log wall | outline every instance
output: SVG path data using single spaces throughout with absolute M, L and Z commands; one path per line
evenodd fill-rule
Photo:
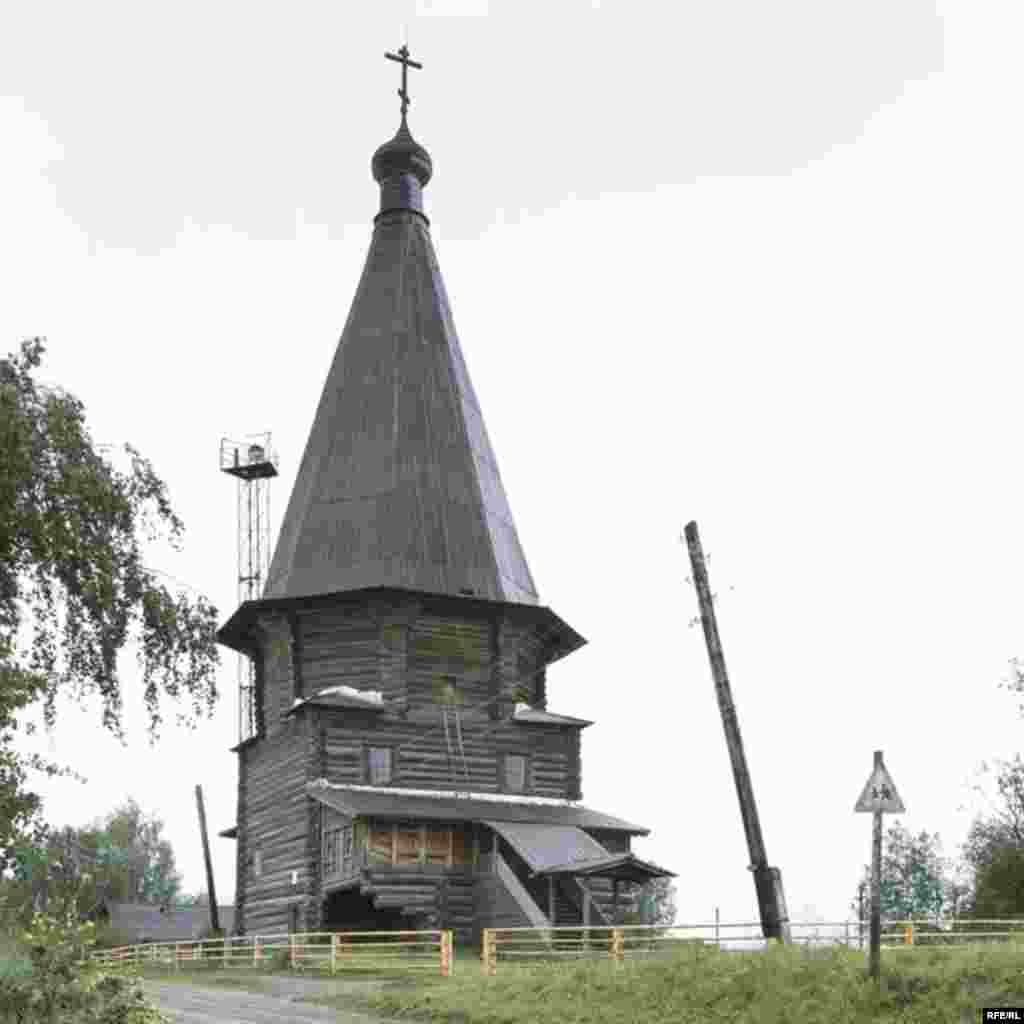
M 309 915 L 314 914 L 319 881 L 316 868 L 319 857 L 319 805 L 305 794 L 305 786 L 310 777 L 315 750 L 309 721 L 304 715 L 292 717 L 275 736 L 257 740 L 243 750 L 244 782 L 240 789 L 238 829 L 239 836 L 240 908 L 245 934 L 266 933 L 288 930 L 290 905 L 300 904 L 300 928 L 314 922 Z M 259 877 L 255 873 L 255 853 L 260 852 L 263 866 Z M 291 883 L 291 871 L 298 871 L 298 884 Z
M 266 737 L 274 737 L 281 732 L 285 712 L 291 708 L 294 698 L 294 662 L 292 646 L 292 630 L 286 615 L 266 615 L 259 618 L 260 634 L 260 651 L 262 692 L 259 696 Z
M 337 784 L 368 784 L 365 750 L 371 747 L 387 747 L 392 749 L 392 784 L 400 787 L 450 789 L 453 785 L 466 786 L 476 792 L 512 792 L 506 788 L 501 760 L 508 753 L 527 757 L 527 794 L 566 799 L 571 797 L 577 770 L 573 762 L 575 727 L 493 722 L 484 714 L 461 715 L 462 750 L 456 740 L 453 717 L 449 715 L 447 742 L 439 711 L 426 709 L 406 718 L 378 713 L 320 708 L 319 713 L 323 737 L 324 777 Z
M 579 883 L 590 891 L 592 902 L 601 909 L 606 919 L 614 921 L 613 908 L 614 903 L 613 880 L 601 878 L 581 879 Z M 631 883 L 620 883 L 618 905 L 619 915 L 626 911 L 636 911 L 639 904 L 639 888 Z
M 435 703 L 439 683 L 454 680 L 465 705 L 475 705 L 502 694 L 513 700 L 512 689 L 522 677 L 529 690 L 528 703 L 546 708 L 546 682 L 543 669 L 548 655 L 547 643 L 535 628 L 507 609 L 493 609 L 481 604 L 462 608 L 452 601 L 388 598 L 374 598 L 357 602 L 341 602 L 330 607 L 295 609 L 286 615 L 269 614 L 259 619 L 265 635 L 259 646 L 276 650 L 265 663 L 267 696 L 273 693 L 282 712 L 288 709 L 296 696 L 307 696 L 332 684 L 382 692 L 386 699 L 407 699 L 412 707 Z M 274 659 L 284 652 L 290 664 L 278 664 Z
M 302 674 L 307 697 L 324 686 L 347 685 L 358 689 L 377 690 L 380 676 L 380 624 L 368 608 L 342 605 L 334 608 L 300 612 L 296 615 L 301 644 Z
M 367 750 L 372 746 L 391 747 L 394 786 L 446 790 L 456 786 L 482 792 L 512 792 L 505 781 L 504 756 L 518 755 L 526 758 L 526 794 L 574 800 L 582 798 L 579 728 L 519 723 L 504 720 L 523 697 L 535 707 L 546 708 L 545 662 L 550 655 L 545 637 L 513 609 L 443 599 L 393 596 L 259 614 L 252 632 L 256 670 L 257 738 L 239 748 L 236 928 L 248 934 L 286 930 L 291 922 L 290 907 L 300 906 L 299 928 L 319 928 L 323 913 L 321 868 L 323 816 L 320 803 L 305 794 L 305 783 L 321 777 L 342 784 L 367 784 Z M 378 691 L 395 704 L 385 713 L 294 706 L 295 701 L 333 684 Z M 472 884 L 453 878 L 434 894 L 440 912 L 467 929 L 477 903 Z M 446 737 L 441 703 L 451 700 L 460 708 L 461 750 L 451 712 Z M 254 852 L 262 853 L 262 875 L 253 876 Z M 291 871 L 298 871 L 298 885 L 291 883 Z

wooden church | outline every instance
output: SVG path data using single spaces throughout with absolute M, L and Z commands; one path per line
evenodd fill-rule
M 433 164 L 407 126 L 407 50 L 391 57 L 402 64 L 401 127 L 371 158 L 380 198 L 367 260 L 330 370 L 280 531 L 262 599 L 244 602 L 217 634 L 221 643 L 252 658 L 255 678 L 253 727 L 236 748 L 239 772 L 237 824 L 220 835 L 237 840 L 236 933 L 452 927 L 460 941 L 476 939 L 482 927 L 608 924 L 634 903 L 640 884 L 672 873 L 634 857 L 630 843 L 650 830 L 581 805 L 581 731 L 593 723 L 547 710 L 546 668 L 584 645 L 585 640 L 540 600 L 516 531 L 481 412 L 462 355 L 421 198 Z

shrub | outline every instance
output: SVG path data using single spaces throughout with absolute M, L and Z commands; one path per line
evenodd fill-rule
M 29 952 L 30 970 L 22 976 L 0 978 L 0 1024 L 112 1024 L 167 1024 L 168 1019 L 145 1000 L 134 976 L 111 972 L 88 962 L 86 958 L 95 942 L 93 923 L 76 924 L 70 916 L 65 921 L 49 915 L 35 914 L 30 928 L 21 937 Z

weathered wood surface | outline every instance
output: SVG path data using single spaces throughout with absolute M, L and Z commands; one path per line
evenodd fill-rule
M 293 719 L 274 736 L 258 740 L 244 752 L 245 798 L 238 820 L 240 846 L 244 851 L 242 894 L 243 927 L 247 933 L 286 930 L 289 924 L 289 905 L 297 902 L 303 905 L 302 925 L 306 925 L 305 907 L 314 898 L 319 881 L 310 862 L 309 842 L 312 802 L 305 791 L 313 749 L 308 723 Z M 253 854 L 258 850 L 262 855 L 262 872 L 255 876 Z M 292 884 L 291 871 L 299 872 L 297 884 Z
M 267 734 L 274 734 L 296 698 L 309 697 L 322 687 L 340 685 L 381 692 L 386 700 L 404 700 L 409 711 L 438 704 L 442 684 L 454 683 L 456 701 L 465 707 L 480 706 L 497 697 L 501 702 L 500 709 L 486 708 L 488 714 L 508 713 L 515 701 L 517 688 L 526 688 L 520 698 L 541 709 L 546 708 L 545 663 L 552 653 L 536 625 L 507 609 L 496 610 L 481 604 L 457 614 L 451 603 L 392 599 L 354 604 L 340 600 L 337 606 L 310 608 L 260 615 L 257 642 L 261 672 L 261 699 L 265 709 Z
M 627 853 L 631 850 L 629 834 L 602 829 L 585 829 L 584 831 L 598 842 L 610 853 L 616 854 L 621 853 Z
M 475 929 L 518 927 L 534 927 L 547 923 L 546 916 L 541 923 L 530 917 L 525 905 L 521 899 L 517 899 L 510 885 L 509 878 L 515 885 L 519 884 L 506 865 L 503 873 L 495 872 L 480 876 L 477 884 Z
M 408 822 L 390 831 L 355 822 L 354 848 L 360 863 L 327 878 L 323 874 L 323 835 L 346 824 L 345 817 L 307 797 L 304 784 L 321 776 L 340 784 L 367 784 L 367 752 L 372 746 L 391 749 L 393 786 L 447 790 L 455 786 L 481 792 L 507 792 L 503 759 L 510 754 L 526 759 L 526 795 L 581 799 L 580 728 L 500 720 L 524 697 L 536 707 L 546 708 L 545 664 L 551 653 L 548 642 L 531 620 L 513 610 L 424 599 L 390 597 L 260 614 L 256 654 L 264 727 L 262 735 L 239 751 L 237 920 L 241 931 L 284 931 L 291 922 L 290 907 L 300 906 L 300 926 L 320 927 L 324 896 L 342 883 L 357 886 L 377 903 L 415 911 L 431 903 L 453 927 L 476 929 L 484 917 L 507 921 L 516 916 L 500 886 L 446 870 L 433 877 L 428 872 L 452 860 L 468 867 L 476 850 L 488 855 L 490 836 L 459 828 L 447 839 L 433 826 L 424 838 L 422 823 Z M 378 691 L 395 704 L 382 712 L 293 704 L 327 685 Z M 628 838 L 605 834 L 597 837 L 612 853 L 628 849 Z M 255 878 L 251 861 L 257 848 L 262 853 L 263 871 Z M 612 896 L 596 887 L 594 906 L 603 906 Z M 441 728 L 443 708 L 448 706 L 447 733 Z M 403 871 L 386 879 L 375 871 Z M 458 732 L 453 711 L 459 707 Z
M 337 784 L 367 784 L 362 750 L 369 747 L 386 747 L 392 750 L 393 784 L 399 787 L 449 789 L 454 785 L 467 785 L 473 792 L 512 792 L 504 786 L 503 771 L 498 770 L 508 753 L 527 757 L 527 794 L 565 799 L 570 797 L 578 771 L 572 763 L 577 747 L 571 734 L 579 729 L 509 722 L 496 724 L 479 713 L 461 716 L 461 747 L 454 734 L 454 721 L 450 718 L 447 740 L 439 714 L 407 719 L 360 714 L 324 708 L 319 711 L 324 733 L 323 745 L 326 757 L 326 779 Z

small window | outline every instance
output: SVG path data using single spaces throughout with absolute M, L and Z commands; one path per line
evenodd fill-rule
M 379 785 L 389 783 L 392 775 L 391 764 L 391 750 L 387 748 L 369 748 L 368 755 L 369 773 L 369 785 Z
M 505 755 L 505 774 L 506 790 L 513 792 L 521 792 L 525 790 L 526 758 L 520 755 Z
M 254 877 L 260 877 L 262 874 L 262 851 L 256 850 L 253 855 L 253 873 Z

